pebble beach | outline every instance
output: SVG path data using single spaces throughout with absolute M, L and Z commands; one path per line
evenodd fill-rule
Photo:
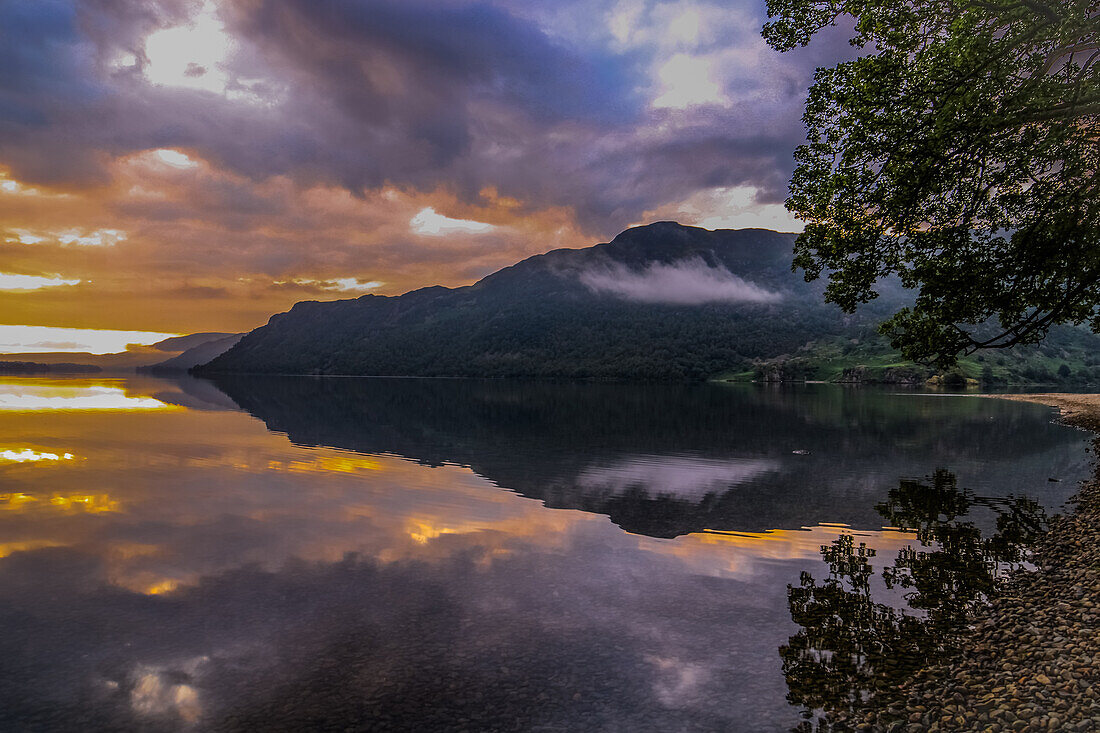
M 1040 540 L 1030 561 L 1036 568 L 1007 578 L 1001 593 L 974 611 L 972 623 L 959 648 L 878 698 L 870 711 L 826 721 L 824 729 L 917 733 L 964 730 L 1005 732 L 1100 731 L 1100 595 L 1100 471 L 1076 493 L 1074 512 L 1052 519 L 1049 532 Z M 1006 399 L 1035 402 L 1059 408 L 1062 422 L 1100 434 L 1100 395 L 1030 394 L 1000 397 Z

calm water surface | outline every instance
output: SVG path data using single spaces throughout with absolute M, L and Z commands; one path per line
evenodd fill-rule
M 220 380 L 9 379 L 0 385 L 0 730 L 607 730 L 790 730 L 808 712 L 860 694 L 876 664 L 822 620 L 837 602 L 908 611 L 889 623 L 890 648 L 919 654 L 908 619 L 946 619 L 925 579 L 944 547 L 963 546 L 967 562 L 1013 560 L 1006 547 L 1039 508 L 1057 512 L 1088 470 L 1085 433 L 1052 424 L 1048 408 L 979 398 L 905 394 L 834 387 L 645 386 L 362 379 L 244 378 Z

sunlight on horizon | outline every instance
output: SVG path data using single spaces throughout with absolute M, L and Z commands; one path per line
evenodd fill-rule
M 124 353 L 129 345 L 148 345 L 179 335 L 175 333 L 97 329 L 89 329 L 20 325 L 0 325 L 0 354 L 58 353 L 63 352 L 101 354 Z

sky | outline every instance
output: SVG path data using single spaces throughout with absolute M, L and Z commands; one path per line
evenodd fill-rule
M 797 232 L 783 206 L 794 148 L 805 138 L 800 115 L 813 71 L 850 53 L 843 32 L 825 33 L 808 48 L 778 55 L 758 35 L 766 16 L 763 0 L 481 0 L 0 0 L 0 325 L 163 333 L 249 330 L 298 301 L 399 293 L 429 285 L 462 286 L 535 253 L 608 241 L 627 226 L 668 219 L 709 228 L 758 226 Z M 130 343 L 150 343 L 155 337 L 133 333 Z M 57 341 L 45 331 L 27 343 Z

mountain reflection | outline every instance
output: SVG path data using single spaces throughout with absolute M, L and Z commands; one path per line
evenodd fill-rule
M 498 484 L 554 508 L 576 509 L 606 515 L 628 532 L 666 538 L 707 530 L 758 532 L 781 527 L 812 526 L 823 520 L 872 527 L 881 524 L 873 504 L 898 475 L 921 475 L 929 464 L 969 468 L 966 480 L 992 486 L 1027 482 L 1044 487 L 1051 471 L 1078 471 L 1081 457 L 1058 452 L 1063 439 L 1042 410 L 1011 409 L 999 401 L 968 398 L 902 398 L 884 391 L 825 388 L 760 389 L 753 386 L 567 384 L 456 380 L 341 379 L 220 377 L 214 383 L 243 408 L 298 445 L 335 447 L 371 454 L 394 454 L 431 466 L 457 463 Z
M 799 586 L 787 586 L 791 619 L 803 628 L 779 649 L 788 686 L 788 701 L 803 707 L 808 716 L 823 710 L 829 717 L 816 721 L 820 729 L 828 730 L 834 722 L 854 719 L 881 691 L 894 687 L 953 644 L 965 627 L 968 608 L 994 591 L 997 577 L 1023 562 L 1028 550 L 1045 528 L 1045 511 L 1031 499 L 982 497 L 958 487 L 955 474 L 939 469 L 927 481 L 903 480 L 876 509 L 889 524 L 915 533 L 918 542 L 901 549 L 891 565 L 881 568 L 882 588 L 901 591 L 905 603 L 893 605 L 876 601 L 873 586 L 875 549 L 844 534 L 820 550 L 830 576 L 818 583 L 810 572 L 802 571 Z M 982 508 L 995 515 L 995 530 L 985 536 L 970 516 Z M 812 730 L 813 724 L 806 720 L 797 730 Z
M 1087 465 L 1082 434 L 1048 423 L 1049 412 L 1035 406 L 970 399 L 921 398 L 866 391 L 384 380 L 241 380 L 222 391 L 207 381 L 10 379 L 7 390 L 46 386 L 62 390 L 104 384 L 173 409 L 0 411 L 0 474 L 0 731 L 484 730 L 783 731 L 800 721 L 776 649 L 794 633 L 787 589 L 803 569 L 819 574 L 820 548 L 845 535 L 879 550 L 871 564 L 916 545 L 924 524 L 885 517 L 911 531 L 886 528 L 874 505 L 886 501 L 924 517 L 920 494 L 886 494 L 899 479 L 945 463 L 984 498 L 1026 489 L 1047 506 L 1058 506 Z M 877 602 L 936 596 L 913 561 L 890 582 L 869 578 Z M 983 530 L 1015 504 L 967 496 L 967 520 Z M 963 543 L 933 530 L 924 553 Z

